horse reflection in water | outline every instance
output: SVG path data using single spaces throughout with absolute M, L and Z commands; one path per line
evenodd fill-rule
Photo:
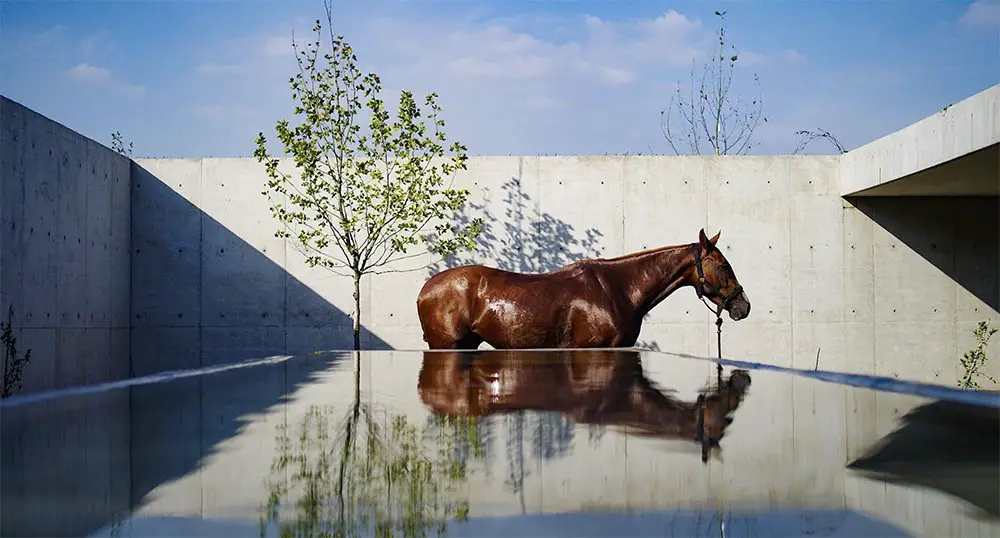
M 418 380 L 418 394 L 435 414 L 451 416 L 485 416 L 522 410 L 562 413 L 575 422 L 621 428 L 628 434 L 669 439 L 688 440 L 701 445 L 702 461 L 707 463 L 710 454 L 721 460 L 720 441 L 732 420 L 731 415 L 740 405 L 751 383 L 749 374 L 743 370 L 734 370 L 726 380 L 719 379 L 716 387 L 699 395 L 695 402 L 686 402 L 664 394 L 643 373 L 639 352 L 625 349 L 587 349 L 583 350 L 559 350 L 550 352 L 503 350 L 464 352 L 441 351 L 425 352 Z

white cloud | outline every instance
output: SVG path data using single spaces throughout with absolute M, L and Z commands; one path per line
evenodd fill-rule
M 959 20 L 960 25 L 972 28 L 976 28 L 997 29 L 1000 25 L 1000 0 L 978 0 L 970 5 Z
M 82 62 L 68 69 L 66 73 L 71 79 L 80 83 L 94 86 L 117 92 L 123 95 L 131 97 L 137 97 L 145 93 L 144 86 L 125 83 L 116 80 L 109 69 Z
M 85 63 L 81 63 L 71 68 L 66 72 L 74 79 L 83 82 L 98 84 L 108 84 L 111 80 L 111 74 L 110 70 Z
M 391 17 L 370 17 L 338 25 L 358 54 L 362 69 L 378 71 L 384 86 L 383 99 L 393 108 L 401 88 L 412 89 L 418 96 L 433 91 L 439 93 L 449 135 L 468 145 L 471 154 L 571 154 L 670 151 L 662 136 L 659 111 L 667 105 L 677 83 L 687 84 L 692 61 L 704 62 L 716 45 L 714 30 L 693 17 L 672 10 L 658 16 L 635 20 L 609 20 L 593 16 L 533 18 L 529 16 L 470 20 L 469 16 L 410 18 L 397 12 Z M 220 44 L 191 66 L 200 77 L 185 79 L 186 92 L 207 105 L 189 108 L 203 133 L 217 133 L 197 147 L 212 144 L 214 154 L 243 154 L 246 140 L 261 129 L 273 139 L 273 122 L 289 116 L 292 110 L 287 78 L 298 71 L 291 50 L 292 25 L 286 23 Z M 802 89 L 806 56 L 789 43 L 770 51 L 741 50 L 733 83 L 733 99 L 748 100 L 758 95 L 751 75 L 760 71 L 767 123 L 758 127 L 756 152 L 790 152 L 797 142 L 791 132 L 809 125 L 832 125 L 841 114 L 827 107 L 795 108 L 810 95 Z M 297 42 L 313 38 L 304 20 L 294 28 Z M 857 115 L 872 115 L 868 106 L 857 106 Z M 794 110 L 807 110 L 807 117 L 794 117 Z

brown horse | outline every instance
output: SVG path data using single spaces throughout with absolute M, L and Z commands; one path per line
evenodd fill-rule
M 719 315 L 724 309 L 735 322 L 746 318 L 750 312 L 750 303 L 731 266 L 716 245 L 721 231 L 709 240 L 702 228 L 697 243 L 652 249 L 615 258 L 580 260 L 552 272 L 537 274 L 524 274 L 478 265 L 468 265 L 445 270 L 431 277 L 422 288 L 416 302 L 424 339 L 430 349 L 477 349 L 483 341 L 498 349 L 632 347 L 638 338 L 643 318 L 650 310 L 679 288 L 692 285 L 700 298 L 706 298 L 716 305 Z
M 483 416 L 521 410 L 559 412 L 576 422 L 624 428 L 626 434 L 690 441 L 701 444 L 703 462 L 707 462 L 710 451 L 721 457 L 720 441 L 732 419 L 730 415 L 739 407 L 750 384 L 749 373 L 737 369 L 709 395 L 701 394 L 693 404 L 664 395 L 643 373 L 639 353 L 632 350 L 586 350 L 549 351 L 480 351 L 472 352 L 426 351 L 418 380 L 418 393 L 425 404 L 436 414 L 451 416 Z

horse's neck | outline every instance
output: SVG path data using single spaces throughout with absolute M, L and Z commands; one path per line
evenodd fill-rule
M 640 315 L 644 315 L 679 288 L 689 283 L 688 274 L 694 265 L 694 258 L 691 249 L 691 244 L 663 247 L 609 260 L 608 271 L 612 274 L 614 283 L 622 287 L 621 292 L 626 296 L 633 307 Z
M 647 382 L 640 381 L 633 389 L 630 395 L 630 409 L 633 419 L 633 424 L 637 425 L 642 424 L 644 428 L 663 436 L 674 436 L 685 438 L 693 435 L 696 424 L 694 410 L 694 405 L 669 397 Z

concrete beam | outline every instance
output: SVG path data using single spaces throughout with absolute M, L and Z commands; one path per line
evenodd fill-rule
M 1000 196 L 1000 144 L 995 144 L 949 161 L 885 183 L 853 193 L 846 197 L 894 196 Z
M 874 141 L 842 156 L 840 166 L 840 191 L 843 196 L 855 195 L 861 192 L 928 169 L 1000 143 L 1000 83 L 955 104 L 947 106 L 940 111 L 903 129 Z M 963 182 L 958 181 L 958 185 L 951 188 L 957 191 L 962 190 Z

